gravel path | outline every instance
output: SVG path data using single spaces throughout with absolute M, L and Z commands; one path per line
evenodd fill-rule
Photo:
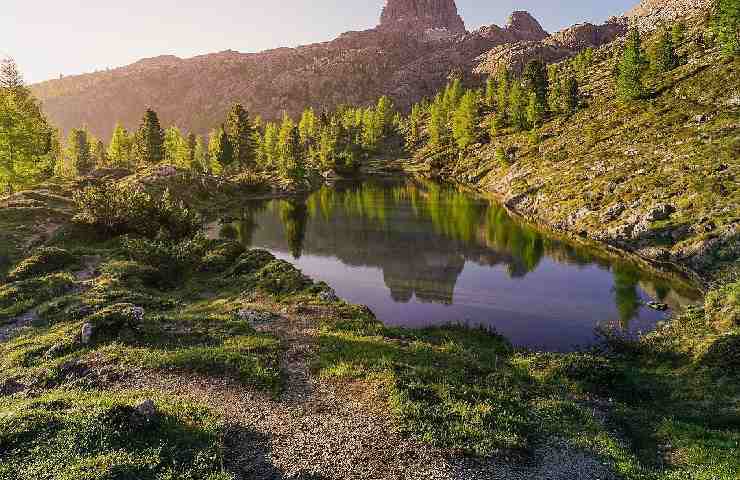
M 476 460 L 452 456 L 399 434 L 379 392 L 373 385 L 350 386 L 322 381 L 311 375 L 308 365 L 316 350 L 316 333 L 310 315 L 296 315 L 289 318 L 283 317 L 258 329 L 275 333 L 284 343 L 282 367 L 287 376 L 284 392 L 278 400 L 229 380 L 146 372 L 127 380 L 120 388 L 153 389 L 176 394 L 204 403 L 222 412 L 229 423 L 226 439 L 227 467 L 241 479 L 259 480 L 288 479 L 384 480 L 388 479 L 451 480 L 455 479 L 604 480 L 618 479 L 600 460 L 585 452 L 580 452 L 559 439 L 536 450 L 528 464 L 510 464 L 497 460 Z

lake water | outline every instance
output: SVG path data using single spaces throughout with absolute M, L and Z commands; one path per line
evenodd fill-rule
M 267 249 L 280 258 L 290 261 L 310 277 L 327 282 L 341 297 L 353 303 L 368 305 L 380 320 L 390 325 L 414 328 L 455 323 L 491 328 L 507 337 L 516 346 L 559 351 L 589 346 L 597 342 L 596 327 L 609 327 L 632 336 L 652 330 L 667 314 L 647 308 L 646 302 L 659 301 L 677 310 L 700 299 L 700 294 L 685 283 L 652 274 L 627 261 L 616 259 L 602 252 L 558 240 L 511 218 L 499 204 L 436 183 L 405 180 L 379 180 L 326 187 L 301 200 L 250 201 L 226 223 L 212 226 L 218 236 L 238 239 L 248 246 Z

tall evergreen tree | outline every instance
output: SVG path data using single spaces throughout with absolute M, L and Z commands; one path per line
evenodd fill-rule
M 511 86 L 509 98 L 509 114 L 512 125 L 519 130 L 525 130 L 528 126 L 527 124 L 526 109 L 528 103 L 528 99 L 524 94 L 521 85 L 518 81 L 514 81 Z
M 548 66 L 548 82 L 549 86 L 548 99 L 548 110 L 556 115 L 562 111 L 562 100 L 561 96 L 562 90 L 561 81 L 561 77 L 558 66 L 554 64 Z
M 729 55 L 740 55 L 740 2 L 737 0 L 715 0 L 713 19 L 713 28 L 725 53 Z
M 543 121 L 545 117 L 545 110 L 544 106 L 539 99 L 535 92 L 531 92 L 529 95 L 529 101 L 527 111 L 527 120 L 529 124 L 532 128 L 536 128 L 540 126 Z
M 486 82 L 485 97 L 485 103 L 488 108 L 492 109 L 496 108 L 497 88 L 496 82 L 494 76 L 489 76 Z
M 535 93 L 537 102 L 541 108 L 546 108 L 548 99 L 548 91 L 549 89 L 547 71 L 543 63 L 537 59 L 532 59 L 526 66 L 522 78 L 525 90 L 532 93 Z
M 110 162 L 107 154 L 107 150 L 103 141 L 102 140 L 93 138 L 90 143 L 91 143 L 91 151 L 92 161 L 94 165 L 98 168 L 103 168 L 108 166 Z
M 580 103 L 579 85 L 574 75 L 569 74 L 562 81 L 562 95 L 564 113 L 571 115 L 578 110 Z
M 392 100 L 387 96 L 382 96 L 377 103 L 375 111 L 377 117 L 378 127 L 382 136 L 389 135 L 393 123 L 393 119 L 395 111 Z
M 639 30 L 633 27 L 628 34 L 621 59 L 619 63 L 618 70 L 617 86 L 620 97 L 624 100 L 634 100 L 642 98 L 646 94 L 642 79 L 646 63 L 643 52 Z
M 260 165 L 264 168 L 276 167 L 278 163 L 278 156 L 277 151 L 279 135 L 279 130 L 277 125 L 272 122 L 266 123 L 264 134 L 262 138 L 262 142 L 259 149 L 259 159 Z
M 438 97 L 436 101 L 431 105 L 428 126 L 428 131 L 431 145 L 436 146 L 440 146 L 447 143 L 448 129 L 446 115 L 442 102 L 440 102 Z
M 223 126 L 218 132 L 218 144 L 215 153 L 215 160 L 220 167 L 221 174 L 226 174 L 230 168 L 234 165 L 235 161 L 234 154 L 234 149 L 229 136 L 225 130 Z
M 0 61 L 0 88 L 4 88 L 12 90 L 24 87 L 25 84 L 21 73 L 14 59 L 8 57 Z
M 280 159 L 280 168 L 282 175 L 293 180 L 299 180 L 305 177 L 303 153 L 300 140 L 300 135 L 297 127 L 291 119 L 286 115 L 281 126 L 278 142 L 278 151 Z
M 165 155 L 164 146 L 164 131 L 161 126 L 157 113 L 149 107 L 145 113 L 136 135 L 136 154 L 139 161 L 143 163 L 154 164 L 159 163 L 163 160 Z
M 184 139 L 180 130 L 178 127 L 173 126 L 166 129 L 164 135 L 164 161 L 168 164 L 173 165 L 177 165 L 180 151 L 184 142 Z
M 669 72 L 678 66 L 678 60 L 675 49 L 672 32 L 666 29 L 660 33 L 660 37 L 652 53 L 652 66 L 653 70 L 659 73 Z
M 453 136 L 459 149 L 465 149 L 474 143 L 478 140 L 477 130 L 480 119 L 479 112 L 479 99 L 477 94 L 473 91 L 467 91 L 464 95 L 453 115 Z
M 242 105 L 238 103 L 234 105 L 229 113 L 224 129 L 229 138 L 229 142 L 233 151 L 233 162 L 239 168 L 250 168 L 254 167 L 256 158 L 256 147 L 254 137 L 254 129 L 251 123 L 248 112 L 244 109 Z
M 314 111 L 313 108 L 306 108 L 304 111 L 299 122 L 299 131 L 301 142 L 306 148 L 316 141 L 317 136 L 318 136 L 319 120 Z
M 506 68 L 498 69 L 497 78 L 497 85 L 498 89 L 497 94 L 497 107 L 499 115 L 501 115 L 504 124 L 505 124 L 509 116 L 510 80 L 511 81 L 509 72 Z
M 69 135 L 67 145 L 67 157 L 69 161 L 70 169 L 74 175 L 81 176 L 89 174 L 92 170 L 94 166 L 88 134 L 86 130 L 82 129 L 73 129 Z
M 108 157 L 112 166 L 120 168 L 128 168 L 133 164 L 132 153 L 133 144 L 128 132 L 122 125 L 117 124 L 112 135 L 108 148 Z
M 200 173 L 205 173 L 209 174 L 212 172 L 210 158 L 206 144 L 201 136 L 197 136 L 193 157 L 193 162 L 191 166 L 191 170 Z

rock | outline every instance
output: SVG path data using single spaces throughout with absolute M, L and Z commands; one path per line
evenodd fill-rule
M 86 323 L 82 325 L 81 334 L 81 342 L 83 345 L 87 345 L 91 342 L 94 330 L 92 323 Z
M 605 213 L 601 217 L 601 223 L 609 223 L 619 218 L 626 209 L 626 205 L 620 202 L 613 205 L 607 209 Z
M 329 289 L 327 290 L 322 290 L 318 295 L 318 296 L 320 300 L 325 302 L 332 303 L 339 301 L 339 297 L 336 294 L 333 289 Z
M 644 218 L 644 221 L 649 222 L 659 221 L 668 219 L 677 210 L 672 205 L 661 203 L 654 206 L 650 208 L 648 212 Z
M 10 396 L 23 391 L 28 387 L 21 383 L 16 380 L 11 378 L 0 384 L 0 397 L 5 396 Z
M 661 311 L 667 311 L 669 307 L 668 306 L 667 304 L 656 302 L 650 302 L 646 305 L 650 308 L 654 310 Z
M 58 356 L 62 353 L 64 349 L 64 345 L 57 343 L 47 350 L 45 354 L 44 355 L 45 358 L 50 359 L 56 358 Z
M 158 420 L 158 411 L 155 402 L 150 399 L 146 399 L 137 404 L 134 408 L 131 417 L 131 423 L 140 428 L 155 424 Z
M 424 35 L 437 33 L 443 35 L 441 37 L 466 33 L 464 22 L 458 13 L 457 7 L 454 0 L 387 0 L 381 14 L 379 30 L 385 30 L 418 33 Z
M 651 31 L 664 24 L 669 24 L 678 19 L 684 17 L 694 16 L 702 13 L 709 9 L 713 0 L 642 0 L 640 4 L 627 13 L 626 15 L 631 25 L 636 27 L 643 31 Z
M 236 312 L 236 317 L 240 320 L 248 322 L 250 325 L 255 326 L 270 323 L 274 321 L 278 318 L 275 314 L 265 311 L 260 311 L 247 309 L 243 309 Z

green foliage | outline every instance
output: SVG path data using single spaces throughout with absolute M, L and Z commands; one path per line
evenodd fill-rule
M 458 147 L 462 150 L 477 142 L 478 138 L 478 126 L 480 121 L 479 108 L 479 98 L 475 91 L 467 91 L 463 96 L 458 106 L 453 115 L 452 123 L 453 125 L 452 131 L 453 137 Z
M 32 255 L 21 262 L 9 273 L 7 277 L 9 281 L 19 281 L 61 270 L 76 263 L 76 259 L 72 254 L 65 250 L 53 247 L 43 247 L 35 251 Z
M 497 101 L 496 99 L 498 113 L 504 117 L 504 121 L 508 122 L 509 103 L 510 93 L 510 84 L 511 80 L 509 71 L 504 68 L 498 70 L 497 75 Z
M 74 219 L 77 223 L 91 226 L 106 235 L 136 234 L 151 238 L 162 235 L 177 239 L 190 236 L 201 228 L 199 215 L 187 208 L 180 202 L 176 202 L 168 190 L 159 197 L 153 196 L 137 186 L 114 183 L 109 185 L 92 186 L 75 193 L 74 199 L 78 212 Z
M 239 169 L 254 168 L 256 159 L 256 146 L 254 136 L 254 128 L 247 112 L 242 105 L 237 103 L 232 108 L 228 115 L 224 128 L 223 128 L 228 136 L 229 142 L 233 150 L 233 160 Z
M 53 130 L 49 125 L 37 101 L 23 84 L 23 79 L 13 60 L 5 59 L 0 64 L 0 193 L 20 186 L 25 186 L 46 176 L 54 171 L 54 163 L 60 160 L 52 148 L 52 143 L 55 139 Z
M 306 175 L 304 152 L 301 143 L 299 130 L 290 117 L 286 115 L 280 129 L 277 148 L 280 162 L 280 170 L 283 176 L 292 180 L 297 181 L 302 180 Z
M 5 284 L 0 284 L 0 323 L 14 318 L 27 312 L 46 301 L 65 294 L 73 288 L 75 280 L 70 273 L 54 273 L 44 276 L 39 276 Z
M 633 28 L 629 32 L 618 68 L 617 89 L 619 94 L 622 99 L 627 101 L 636 100 L 644 97 L 646 93 L 642 78 L 645 69 L 646 61 L 644 57 L 639 30 Z
M 71 172 L 75 175 L 80 176 L 87 175 L 94 167 L 94 163 L 87 131 L 83 129 L 74 129 L 70 132 L 67 144 L 67 158 L 69 159 Z
M 673 33 L 666 29 L 660 33 L 659 41 L 657 43 L 651 53 L 651 66 L 654 71 L 660 73 L 668 72 L 674 69 L 678 66 L 678 60 L 673 39 Z
M 532 128 L 536 128 L 541 125 L 544 120 L 545 116 L 545 104 L 541 102 L 541 101 L 536 93 L 532 92 L 529 97 L 529 101 L 527 109 L 527 120 L 528 124 L 532 126 Z
M 527 116 L 527 107 L 529 100 L 518 81 L 514 81 L 511 85 L 508 102 L 509 108 L 509 115 L 512 126 L 513 126 L 519 130 L 524 130 L 528 129 Z
M 117 124 L 112 135 L 108 148 L 107 153 L 111 166 L 119 168 L 129 168 L 134 165 L 133 146 L 133 140 L 126 129 L 122 125 Z
M 169 289 L 181 284 L 200 261 L 208 249 L 208 241 L 199 235 L 176 242 L 169 240 L 151 240 L 144 238 L 123 238 L 122 245 L 129 259 L 136 262 L 153 267 L 157 273 L 156 282 L 157 286 L 163 289 Z
M 547 71 L 544 64 L 540 61 L 535 59 L 527 63 L 522 76 L 523 87 L 525 91 L 535 94 L 537 103 L 544 109 L 547 104 L 549 88 L 549 83 Z
M 215 163 L 220 167 L 220 172 L 225 175 L 229 169 L 233 164 L 235 159 L 234 154 L 234 149 L 228 134 L 223 127 L 217 132 L 217 143 L 214 147 L 214 154 L 213 158 Z
M 165 133 L 161 126 L 157 113 L 149 107 L 145 113 L 135 137 L 135 155 L 139 163 L 154 164 L 162 162 L 165 157 L 165 151 L 164 147 Z
M 713 26 L 714 30 L 725 53 L 729 55 L 736 55 L 740 54 L 740 3 L 736 0 L 716 0 L 714 5 Z
M 578 83 L 574 76 L 570 75 L 562 80 L 562 90 L 561 97 L 563 101 L 562 110 L 565 114 L 572 115 L 579 109 L 580 103 L 580 96 Z

